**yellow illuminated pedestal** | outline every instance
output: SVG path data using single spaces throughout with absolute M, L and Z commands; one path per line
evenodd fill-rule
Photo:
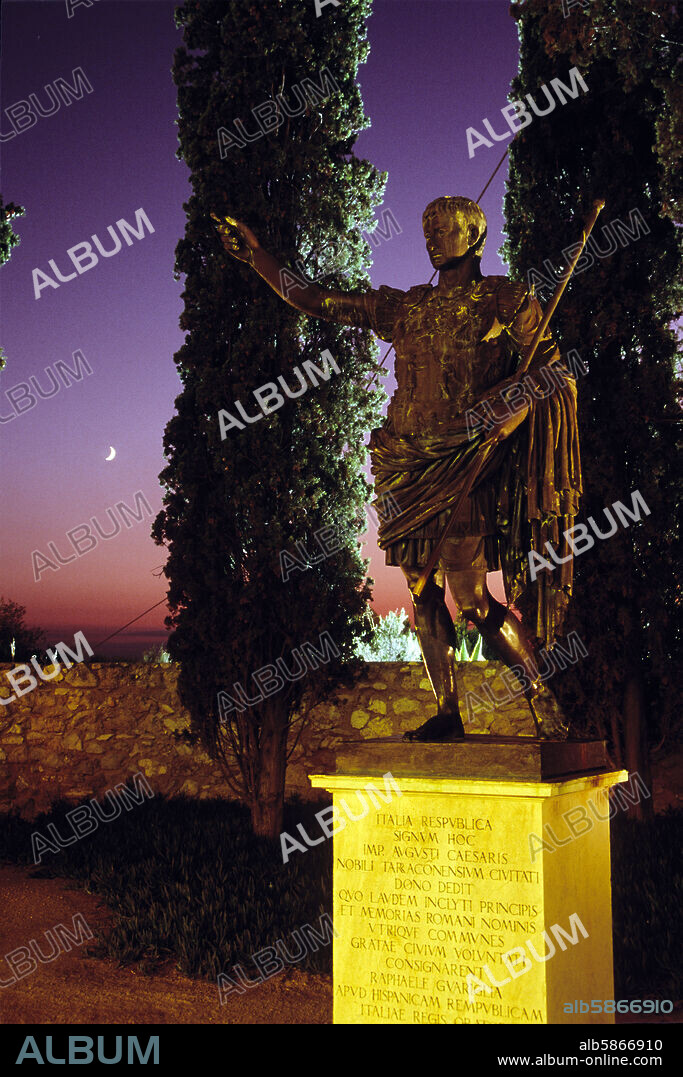
M 613 999 L 613 977 L 608 788 L 629 778 L 625 770 L 542 781 L 513 781 L 395 775 L 390 782 L 383 773 L 311 775 L 311 785 L 334 793 L 334 1023 L 374 1023 L 613 1023 L 613 1015 L 582 1013 L 574 1002 Z

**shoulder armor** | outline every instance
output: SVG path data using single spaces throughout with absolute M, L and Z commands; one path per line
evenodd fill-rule
M 426 298 L 433 290 L 434 286 L 425 282 L 426 283 L 410 287 L 405 293 L 403 297 L 406 302 L 413 303 L 424 297 Z
M 506 276 L 498 275 L 488 275 L 490 276 L 483 277 L 477 286 L 480 291 L 487 293 L 497 292 L 502 286 L 511 283 Z
M 402 290 L 383 285 L 376 290 L 372 290 L 369 311 L 370 326 L 379 337 L 386 342 L 392 342 L 394 326 L 399 308 L 406 294 Z
M 510 326 L 529 297 L 529 287 L 525 284 L 504 278 L 494 278 L 500 282 L 496 290 L 497 316 L 502 325 Z

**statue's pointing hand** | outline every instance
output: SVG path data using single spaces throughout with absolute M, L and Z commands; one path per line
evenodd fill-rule
M 229 216 L 219 217 L 212 212 L 211 216 L 215 223 L 224 249 L 236 259 L 247 263 L 253 267 L 253 253 L 259 246 L 258 240 L 252 231 L 244 224 Z

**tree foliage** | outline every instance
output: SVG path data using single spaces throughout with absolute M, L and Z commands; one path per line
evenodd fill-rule
M 32 655 L 41 653 L 44 634 L 41 629 L 28 627 L 25 623 L 26 607 L 0 596 L 0 662 L 23 662 L 29 659 Z
M 411 625 L 407 614 L 403 608 L 399 611 L 389 611 L 385 616 L 381 616 L 368 609 L 366 615 L 372 627 L 372 633 L 367 641 L 359 641 L 356 646 L 356 655 L 365 662 L 395 661 L 422 662 L 422 656 L 417 635 Z M 496 660 L 499 656 L 486 644 L 476 627 L 468 629 L 461 619 L 454 624 L 456 661 Z
M 624 242 L 572 280 L 552 321 L 563 354 L 576 347 L 589 372 L 577 382 L 584 491 L 580 520 L 593 517 L 602 532 L 609 530 L 603 511 L 618 500 L 630 507 L 632 491 L 639 490 L 651 512 L 641 522 L 619 530 L 575 560 L 575 597 L 566 630 L 578 629 L 590 655 L 564 675 L 558 690 L 573 714 L 575 730 L 608 737 L 615 764 L 647 770 L 647 748 L 660 744 L 672 731 L 679 706 L 675 682 L 680 635 L 681 596 L 675 573 L 680 467 L 676 443 L 675 320 L 681 313 L 680 177 L 680 44 L 683 29 L 675 5 L 659 0 L 595 0 L 584 8 L 575 4 L 565 19 L 560 5 L 530 0 L 513 5 L 521 42 L 520 63 L 511 98 L 523 100 L 553 78 L 567 82 L 569 69 L 576 66 L 590 89 L 528 126 L 511 145 L 508 190 L 505 205 L 508 239 L 502 250 L 519 280 L 549 258 L 559 269 L 562 249 L 580 238 L 581 225 L 596 197 L 607 203 L 593 235 L 602 250 L 609 249 L 603 228 L 617 218 L 628 227 L 635 209 L 646 222 L 647 232 Z
M 25 211 L 23 207 L 10 203 L 5 204 L 0 194 L 0 267 L 9 260 L 13 247 L 20 243 L 20 237 L 15 234 L 11 222 L 15 217 L 23 215 Z M 2 348 L 0 346 L 0 372 L 5 365 L 5 361 Z
M 423 661 L 417 636 L 411 626 L 407 615 L 403 608 L 399 611 L 390 611 L 383 617 L 369 614 L 372 618 L 372 635 L 368 640 L 357 644 L 356 652 L 359 658 L 366 662 Z
M 185 277 L 180 325 L 187 335 L 175 359 L 183 387 L 165 434 L 164 508 L 154 524 L 154 539 L 168 544 L 170 654 L 181 663 L 179 690 L 197 733 L 249 803 L 256 832 L 273 835 L 280 831 L 288 727 L 305 691 L 310 699 L 317 676 L 311 671 L 254 706 L 220 721 L 216 694 L 239 683 L 251 698 L 257 693 L 252 674 L 281 659 L 290 671 L 297 665 L 292 653 L 306 641 L 320 647 L 320 634 L 328 632 L 340 657 L 320 669 L 332 681 L 353 654 L 369 595 L 356 536 L 364 529 L 369 488 L 363 474 L 365 432 L 379 422 L 383 391 L 366 392 L 364 382 L 376 366 L 378 349 L 370 333 L 304 317 L 280 300 L 254 272 L 224 253 L 208 214 L 225 212 L 250 225 L 263 246 L 288 264 L 321 251 L 311 273 L 327 285 L 362 291 L 368 288 L 369 247 L 362 237 L 384 188 L 385 176 L 352 153 L 357 133 L 368 125 L 355 77 L 368 51 L 365 28 L 371 0 L 346 0 L 329 19 L 317 19 L 308 0 L 269 0 L 268 4 L 207 0 L 175 9 L 185 42 L 174 55 L 173 77 L 178 89 L 180 159 L 189 165 L 191 186 L 185 235 L 176 248 L 175 278 Z M 327 348 L 342 371 L 254 424 L 220 437 L 217 411 L 239 401 L 254 415 L 253 391 L 283 375 L 294 389 L 293 368 L 308 359 L 319 365 Z M 219 153 L 218 128 L 234 132 L 237 118 L 251 135 L 257 130 L 253 110 L 282 94 L 290 106 L 299 99 L 292 89 L 309 79 L 305 110 L 262 137 Z M 314 535 L 328 524 L 343 538 L 339 552 L 282 582 L 280 552 L 315 548 Z M 345 258 L 334 257 L 335 273 L 324 277 L 325 253 L 345 237 Z M 322 69 L 328 70 L 338 89 L 325 90 Z
M 17 217 L 25 214 L 25 209 L 13 203 L 4 203 L 0 194 L 0 266 L 9 260 L 11 254 L 12 248 L 20 243 L 20 237 L 15 234 L 12 226 L 11 221 Z

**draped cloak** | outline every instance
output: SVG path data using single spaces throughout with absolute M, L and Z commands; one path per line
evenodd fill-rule
M 395 344 L 397 386 L 383 427 L 371 433 L 370 448 L 377 499 L 395 507 L 380 523 L 378 541 L 388 564 L 423 567 L 447 523 L 464 484 L 481 459 L 479 449 L 486 435 L 480 419 L 510 415 L 500 393 L 519 381 L 514 375 L 543 315 L 539 304 L 524 285 L 495 276 L 444 289 L 422 285 L 405 292 L 384 286 L 370 294 L 371 326 L 381 339 Z M 449 534 L 452 539 L 481 536 L 487 570 L 502 570 L 508 598 L 529 618 L 539 641 L 549 648 L 560 633 L 572 588 L 574 554 L 564 534 L 573 524 L 582 490 L 574 378 L 559 359 L 559 351 L 547 332 L 539 347 L 530 373 L 521 380 L 531 404 L 526 420 L 498 446 L 479 475 Z M 565 562 L 530 579 L 529 554 L 533 549 L 553 565 L 547 542 Z M 482 400 L 494 410 L 485 413 Z

